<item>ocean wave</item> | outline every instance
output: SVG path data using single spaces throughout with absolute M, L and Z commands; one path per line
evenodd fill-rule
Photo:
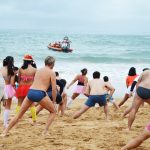
M 77 62 L 81 62 L 85 61 L 83 62 L 96 63 L 149 63 L 150 61 L 150 59 L 146 59 L 144 58 L 140 59 L 135 57 L 135 58 L 116 57 L 98 56 L 76 56 L 76 57 L 74 56 L 72 57 L 57 57 L 55 58 L 59 61 L 65 61 L 74 62 L 79 61 Z

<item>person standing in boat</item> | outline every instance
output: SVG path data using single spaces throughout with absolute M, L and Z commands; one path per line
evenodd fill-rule
M 65 36 L 62 42 L 61 46 L 64 52 L 65 52 L 69 51 L 67 50 L 70 49 L 70 44 L 71 42 L 67 36 Z

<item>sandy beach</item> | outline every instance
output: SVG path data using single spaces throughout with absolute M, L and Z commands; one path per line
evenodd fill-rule
M 127 104 L 120 109 L 122 110 L 117 111 L 110 105 L 110 120 L 106 121 L 102 108 L 94 108 L 90 110 L 78 119 L 73 121 L 72 114 L 82 105 L 85 100 L 81 100 L 77 99 L 74 103 L 72 109 L 66 111 L 66 115 L 63 117 L 58 116 L 55 120 L 49 131 L 50 136 L 45 139 L 42 137 L 41 132 L 43 131 L 48 114 L 46 111 L 41 112 L 41 113 L 38 117 L 38 125 L 34 126 L 30 126 L 28 115 L 29 117 L 30 112 L 27 112 L 23 119 L 19 123 L 16 128 L 12 129 L 9 136 L 4 138 L 0 138 L 0 150 L 43 150 L 119 150 L 128 141 L 132 138 L 136 136 L 141 131 L 142 131 L 145 126 L 149 121 L 149 107 L 147 104 L 139 110 L 131 132 L 128 132 L 123 130 L 127 125 L 127 118 L 121 120 L 121 116 L 126 107 Z M 149 150 L 150 146 L 149 139 L 136 149 L 138 150 Z M 2 125 L 2 115 L 1 113 L 0 126 L 0 133 L 3 130 Z

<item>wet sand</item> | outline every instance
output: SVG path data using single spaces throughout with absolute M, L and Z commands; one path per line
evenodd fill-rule
M 138 111 L 137 117 L 133 125 L 132 131 L 128 132 L 123 130 L 127 125 L 127 118 L 123 119 L 120 117 L 125 109 L 127 104 L 120 109 L 119 111 L 115 111 L 112 105 L 110 105 L 110 120 L 108 121 L 105 120 L 105 116 L 103 112 L 103 108 L 94 108 L 90 110 L 86 113 L 82 115 L 79 119 L 73 120 L 72 117 L 73 113 L 83 104 L 84 100 L 79 100 L 77 99 L 74 103 L 72 109 L 66 111 L 66 115 L 63 117 L 58 116 L 50 128 L 49 131 L 50 136 L 45 139 L 41 134 L 45 126 L 46 120 L 48 116 L 47 111 L 43 111 L 38 117 L 38 125 L 32 127 L 29 121 L 28 116 L 31 114 L 28 111 L 26 114 L 16 127 L 11 130 L 9 136 L 4 138 L 0 137 L 0 150 L 120 150 L 123 145 L 132 138 L 139 134 L 143 130 L 145 126 L 150 120 L 150 115 L 149 111 L 150 107 L 147 104 Z M 150 139 L 146 140 L 141 146 L 136 149 L 138 150 L 150 150 Z M 2 123 L 2 115 L 1 113 L 0 124 L 0 134 L 3 130 Z

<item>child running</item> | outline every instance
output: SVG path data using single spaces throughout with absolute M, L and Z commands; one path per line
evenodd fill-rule
M 10 130 L 19 120 L 28 109 L 34 102 L 38 102 L 42 107 L 48 110 L 50 114 L 49 115 L 46 125 L 44 132 L 43 130 L 43 134 L 44 136 L 48 135 L 48 131 L 49 127 L 53 121 L 56 115 L 56 111 L 53 103 L 55 103 L 56 99 L 56 78 L 55 74 L 52 70 L 51 68 L 52 66 L 54 67 L 55 60 L 53 57 L 49 56 L 45 59 L 45 67 L 42 68 L 37 71 L 36 72 L 33 83 L 30 88 L 27 95 L 22 104 L 19 112 L 11 121 L 7 128 L 5 129 L 1 135 L 2 136 L 7 136 L 7 135 Z M 52 102 L 47 95 L 46 91 L 51 84 L 52 88 L 52 90 L 53 104 Z
M 93 74 L 93 80 L 89 81 L 86 88 L 85 95 L 89 96 L 88 97 L 87 101 L 86 101 L 84 106 L 78 111 L 74 114 L 73 118 L 75 119 L 79 117 L 84 113 L 90 108 L 95 106 L 96 102 L 97 103 L 101 106 L 104 106 L 104 110 L 106 117 L 107 120 L 108 118 L 108 107 L 106 97 L 105 95 L 108 93 L 106 93 L 106 89 L 107 87 L 110 91 L 110 95 L 109 93 L 108 100 L 109 100 L 114 92 L 115 91 L 113 87 L 109 84 L 100 79 L 100 73 L 97 71 L 96 70 Z
M 110 101 L 114 106 L 116 109 L 119 109 L 119 107 L 116 103 L 113 97 L 110 97 Z M 109 80 L 108 76 L 104 76 L 103 78 L 104 82 L 107 82 L 110 86 L 111 84 L 109 81 Z M 109 90 L 110 89 L 106 88 L 107 93 L 106 96 L 107 98 L 109 95 Z

